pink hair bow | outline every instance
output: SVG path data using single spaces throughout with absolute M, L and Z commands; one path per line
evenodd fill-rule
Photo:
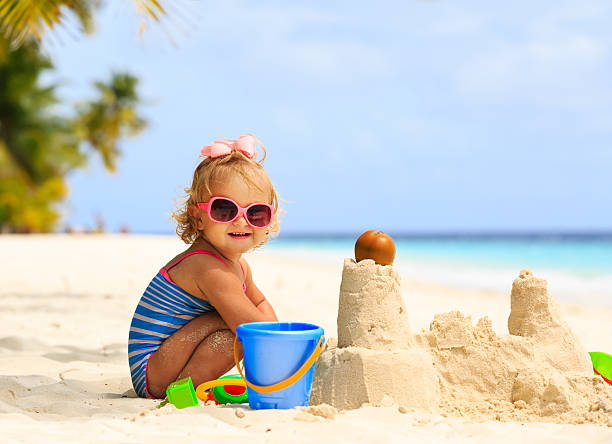
M 201 152 L 201 155 L 213 158 L 224 156 L 229 154 L 233 151 L 238 151 L 249 158 L 254 158 L 256 151 L 256 138 L 250 134 L 242 135 L 236 140 L 215 141 L 210 145 L 204 147 Z

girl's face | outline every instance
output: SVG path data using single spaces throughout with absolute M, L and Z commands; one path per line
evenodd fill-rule
M 198 228 L 215 248 L 226 257 L 231 259 L 250 250 L 265 240 L 267 228 L 255 228 L 248 224 L 244 215 L 229 223 L 219 223 L 210 219 L 206 211 L 195 207 L 198 223 Z M 266 183 L 259 174 L 254 174 L 253 179 L 263 191 L 258 190 L 248 183 L 238 174 L 232 174 L 211 185 L 211 197 L 226 197 L 233 200 L 241 206 L 244 207 L 257 202 L 269 203 L 269 194 Z

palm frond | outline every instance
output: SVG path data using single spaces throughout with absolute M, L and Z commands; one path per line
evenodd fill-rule
M 151 18 L 156 21 L 159 21 L 162 16 L 166 15 L 166 11 L 158 0 L 132 0 L 135 2 L 137 9 L 140 13 L 145 15 Z
M 93 13 L 102 4 L 102 0 L 0 0 L 0 34 L 7 38 L 11 41 L 13 48 L 20 46 L 24 40 L 31 38 L 39 41 L 48 33 L 55 30 L 60 25 L 72 24 L 73 20 L 67 19 L 71 15 L 75 17 L 80 25 L 80 32 L 90 33 L 94 30 Z M 153 22 L 163 28 L 169 40 L 173 40 L 169 30 L 164 25 L 164 18 L 175 19 L 184 22 L 189 22 L 193 18 L 190 12 L 181 16 L 180 11 L 181 4 L 186 0 L 131 0 L 141 18 L 137 34 L 143 35 L 148 22 Z M 174 21 L 172 28 L 182 28 L 181 24 Z
M 81 105 L 79 114 L 75 120 L 74 125 L 75 131 L 81 139 L 87 141 L 91 148 L 100 155 L 106 168 L 111 172 L 115 171 L 117 159 L 121 153 L 119 149 L 119 140 L 124 137 L 137 135 L 147 126 L 147 122 L 137 114 L 136 109 L 140 101 L 137 91 L 138 78 L 126 73 L 114 73 L 109 82 L 98 81 L 94 83 L 99 95 L 98 99 Z
M 0 31 L 14 46 L 18 46 L 29 36 L 39 41 L 47 31 L 53 30 L 56 25 L 66 22 L 67 13 L 73 14 L 78 20 L 83 32 L 88 33 L 93 32 L 93 11 L 100 5 L 100 0 L 0 0 Z

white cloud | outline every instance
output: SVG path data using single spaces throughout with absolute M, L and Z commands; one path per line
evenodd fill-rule
M 256 69 L 290 74 L 295 78 L 306 78 L 318 83 L 337 84 L 377 77 L 386 77 L 394 71 L 394 64 L 389 54 L 379 47 L 351 37 L 344 37 L 334 34 L 345 25 L 343 17 L 328 12 L 324 13 L 318 10 L 289 4 L 281 8 L 259 7 L 259 6 L 247 7 L 238 2 L 219 2 L 210 5 L 200 25 L 199 41 L 219 42 L 219 36 L 223 37 L 223 50 L 231 52 L 225 56 L 233 63 L 240 64 Z
M 459 90 L 464 94 L 477 100 L 508 103 L 531 103 L 541 105 L 551 105 L 570 108 L 579 108 L 599 103 L 607 103 L 612 92 L 604 74 L 609 68 L 609 46 L 603 39 L 585 34 L 570 34 L 546 40 L 538 40 L 519 43 L 499 43 L 470 59 L 459 69 L 457 79 Z
M 460 93 L 472 100 L 488 103 L 512 103 L 559 107 L 564 109 L 607 108 L 612 101 L 612 86 L 608 80 L 611 63 L 609 55 L 612 48 L 612 33 L 606 19 L 612 6 L 606 2 L 585 0 L 581 2 L 570 1 L 551 4 L 539 3 L 530 8 L 525 5 L 516 9 L 517 14 L 509 17 L 489 13 L 490 28 L 485 32 L 480 46 L 465 58 L 456 71 L 456 82 Z M 501 29 L 494 26 L 498 23 L 504 24 Z
M 348 84 L 354 81 L 372 78 L 384 78 L 393 73 L 394 65 L 386 54 L 380 49 L 353 42 L 324 41 L 284 42 L 267 42 L 274 47 L 260 48 L 254 53 L 253 62 L 264 62 L 264 66 L 269 66 L 274 63 L 280 68 L 288 70 L 297 75 L 306 75 L 311 79 L 321 83 L 332 84 Z
M 442 35 L 449 35 L 471 33 L 481 30 L 485 24 L 486 20 L 484 16 L 475 14 L 471 11 L 460 10 L 455 8 L 443 9 L 443 13 L 436 17 L 431 23 L 426 26 L 426 29 L 433 34 Z

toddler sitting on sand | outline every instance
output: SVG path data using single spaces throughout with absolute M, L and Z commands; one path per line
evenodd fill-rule
M 133 386 L 140 397 L 163 398 L 167 387 L 173 381 L 190 376 L 195 386 L 205 381 L 215 379 L 230 370 L 234 364 L 232 344 L 237 326 L 245 322 L 277 321 L 274 310 L 253 281 L 251 269 L 242 254 L 265 243 L 271 234 L 278 231 L 278 195 L 262 165 L 263 160 L 256 162 L 256 143 L 265 152 L 262 146 L 253 135 L 242 135 L 237 140 L 217 141 L 201 150 L 204 158 L 197 167 L 183 207 L 173 215 L 177 222 L 177 234 L 191 246 L 168 262 L 156 275 L 146 289 L 137 306 L 132 320 L 129 334 L 128 355 Z

